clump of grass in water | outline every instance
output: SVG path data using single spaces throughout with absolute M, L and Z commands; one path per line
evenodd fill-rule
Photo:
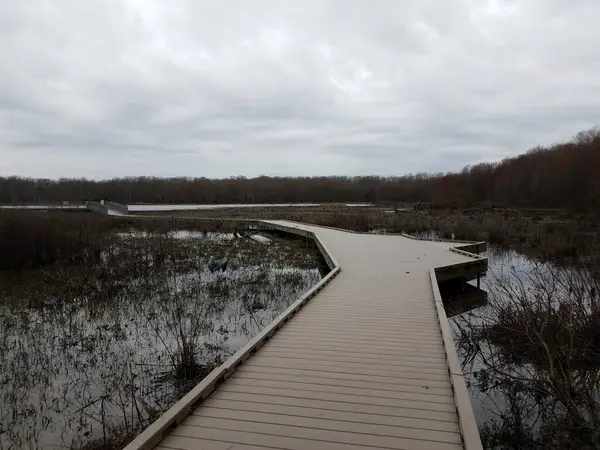
M 211 297 L 219 298 L 220 297 L 229 297 L 231 289 L 228 280 L 224 278 L 217 277 L 214 282 L 207 285 L 208 293 Z
M 197 360 L 198 348 L 191 342 L 184 342 L 174 356 L 174 376 L 176 381 L 183 382 L 187 382 L 204 376 L 208 373 L 206 366 L 201 365 Z

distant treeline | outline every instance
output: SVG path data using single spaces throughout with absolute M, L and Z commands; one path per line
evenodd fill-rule
M 66 200 L 77 201 L 105 199 L 126 203 L 277 203 L 310 202 L 428 202 L 441 205 L 470 206 L 483 203 L 524 207 L 562 207 L 580 211 L 600 211 L 600 129 L 596 127 L 578 134 L 572 141 L 547 147 L 537 147 L 524 154 L 495 163 L 485 163 L 464 168 L 460 173 L 414 174 L 398 177 L 365 176 L 361 177 L 262 177 L 254 178 L 236 177 L 227 179 L 131 177 L 100 181 L 81 179 L 65 179 L 55 180 L 12 177 L 0 179 L 0 203 L 30 203 Z

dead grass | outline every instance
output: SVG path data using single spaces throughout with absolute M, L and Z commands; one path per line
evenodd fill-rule
M 56 263 L 67 264 L 89 264 L 98 261 L 102 249 L 106 247 L 112 233 L 133 228 L 139 230 L 161 235 L 177 230 L 196 230 L 208 232 L 229 231 L 242 228 L 243 224 L 226 221 L 204 221 L 192 218 L 154 217 L 126 218 L 127 219 L 102 217 L 86 213 L 38 212 L 19 212 L 0 212 L 0 269 L 28 269 L 50 266 Z

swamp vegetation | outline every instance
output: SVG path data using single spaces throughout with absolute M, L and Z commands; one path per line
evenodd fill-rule
M 320 279 L 318 252 L 305 241 L 286 241 L 242 230 L 214 232 L 188 221 L 113 221 L 84 214 L 68 215 L 11 213 L 0 217 L 0 241 L 3 269 L 0 273 L 0 449 L 41 448 L 103 449 L 120 448 L 249 340 Z M 225 270 L 211 271 L 209 266 L 213 258 L 227 259 Z
M 532 258 L 510 250 L 492 247 L 489 253 L 490 267 L 481 287 L 488 292 L 488 304 L 455 316 L 451 319 L 458 351 L 471 395 L 484 447 L 496 449 L 600 449 L 600 299 L 598 295 L 600 286 L 599 267 L 587 263 L 567 266 L 538 258 Z M 449 302 L 461 300 L 454 297 Z
M 481 288 L 486 291 L 485 301 L 471 293 L 475 289 L 469 285 L 443 290 L 445 306 L 453 329 L 457 351 L 462 364 L 484 448 L 495 449 L 600 449 L 600 319 L 600 268 L 596 254 L 592 253 L 586 257 L 575 256 L 568 259 L 526 255 L 513 249 L 493 245 L 488 248 L 489 267 L 487 275 L 481 279 Z

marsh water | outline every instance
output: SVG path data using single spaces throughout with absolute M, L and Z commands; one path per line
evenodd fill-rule
M 597 280 L 583 269 L 567 265 L 558 265 L 522 254 L 514 250 L 491 247 L 488 252 L 489 266 L 487 275 L 481 278 L 481 289 L 487 292 L 487 302 L 471 302 L 450 318 L 455 335 L 455 343 L 463 368 L 484 447 L 496 449 L 579 448 L 597 448 L 598 418 L 600 402 L 600 352 L 598 347 Z M 460 305 L 451 305 L 466 300 L 459 295 L 449 301 L 446 309 L 450 311 Z
M 208 373 L 234 353 L 320 279 L 318 253 L 303 242 L 288 242 L 261 235 L 245 236 L 187 231 L 157 234 L 131 230 L 117 233 L 93 265 L 56 267 L 4 274 L 0 298 L 0 448 L 93 448 L 127 439 L 167 409 Z M 215 270 L 214 260 L 227 261 Z
M 486 317 L 493 314 L 489 302 L 495 302 L 493 291 L 499 277 L 507 274 L 511 276 L 526 275 L 532 271 L 537 262 L 515 251 L 500 248 L 490 247 L 487 253 L 489 266 L 487 274 L 480 278 L 480 288 L 485 294 L 485 301 L 470 302 L 465 296 L 457 295 L 450 299 L 446 300 L 446 308 L 455 336 L 455 343 L 458 355 L 463 367 L 463 372 L 466 376 L 472 404 L 479 428 L 487 427 L 499 417 L 504 411 L 506 406 L 501 396 L 497 396 L 495 392 L 479 388 L 476 378 L 478 373 L 484 365 L 478 355 L 472 355 L 471 350 L 460 338 L 460 332 L 467 323 L 474 322 L 480 323 L 479 317 Z M 477 284 L 471 280 L 470 285 Z M 466 305 L 461 304 L 466 301 Z M 458 309 L 458 313 L 453 312 Z

